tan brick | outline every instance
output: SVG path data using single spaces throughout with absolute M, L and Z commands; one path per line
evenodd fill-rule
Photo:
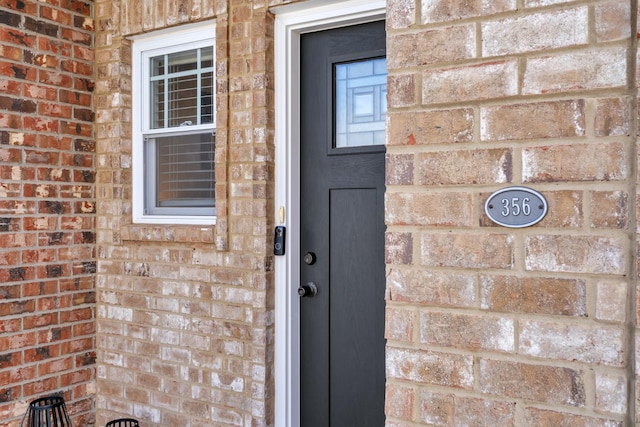
M 418 383 L 438 385 L 459 388 L 470 389 L 473 385 L 473 356 L 443 353 L 423 350 L 403 349 L 391 347 L 387 347 L 386 359 L 387 363 L 387 378 L 413 381 Z
M 390 69 L 415 67 L 443 62 L 452 62 L 475 57 L 475 25 L 467 24 L 408 34 L 391 35 L 388 39 L 388 65 Z
M 588 20 L 589 16 L 587 6 L 571 9 L 533 14 L 487 22 L 482 24 L 482 53 L 484 57 L 506 55 L 534 51 L 552 49 L 585 44 L 588 42 Z
M 149 403 L 149 397 L 150 393 L 146 390 L 135 387 L 129 386 L 125 386 L 124 393 L 124 397 L 130 400 L 143 403 Z
M 386 308 L 385 327 L 385 338 L 389 340 L 410 342 L 413 340 L 414 322 L 415 314 L 413 310 L 404 309 L 400 307 L 388 307 Z
M 584 372 L 568 368 L 528 364 L 504 361 L 484 360 L 479 361 L 479 375 L 480 389 L 483 393 L 542 402 L 575 406 L 579 407 L 585 405 L 586 401 L 584 378 Z
M 387 419 L 385 422 L 385 427 L 411 427 L 411 424 L 409 424 L 405 422 L 398 422 L 393 420 Z
M 594 122 L 594 131 L 596 136 L 622 136 L 629 135 L 631 129 L 630 122 L 632 118 L 630 102 L 629 98 L 617 98 L 601 99 L 596 101 L 596 110 Z
M 395 154 L 387 153 L 386 158 L 386 185 L 409 185 L 413 184 L 414 176 L 414 154 Z
M 573 191 L 568 190 L 564 191 L 545 191 L 543 195 L 547 201 L 548 207 L 547 213 L 540 225 L 542 227 L 561 227 L 565 228 L 582 227 L 584 224 L 583 199 L 583 193 L 580 191 Z
M 474 119 L 473 109 L 454 109 L 452 110 L 441 110 L 395 113 L 388 114 L 389 125 L 388 141 L 389 145 L 418 145 L 447 144 L 463 142 L 469 142 L 473 141 Z
M 487 16 L 516 9 L 516 0 L 498 0 L 490 2 L 486 2 L 481 0 L 422 0 L 422 24 L 441 22 L 454 21 L 462 19 L 479 16 Z
M 531 407 L 527 407 L 525 414 L 525 421 L 527 425 L 534 426 L 572 427 L 623 427 L 624 423 L 619 420 L 593 417 L 559 412 Z
M 525 244 L 525 265 L 527 270 L 539 271 L 570 272 L 616 274 L 625 274 L 628 267 L 628 256 L 624 238 L 591 236 L 547 235 L 543 236 L 533 236 L 526 239 Z
M 458 227 L 468 227 L 472 225 L 473 217 L 473 199 L 470 193 L 388 193 L 385 198 L 386 210 L 385 218 L 388 225 L 412 225 Z
M 455 425 L 454 413 L 455 409 L 455 396 L 452 394 L 447 394 L 439 393 L 428 390 L 424 390 L 419 394 L 420 404 L 420 413 L 419 420 L 427 425 L 438 426 L 450 426 Z
M 416 7 L 415 0 L 399 0 L 388 4 L 387 9 L 387 15 L 386 17 L 388 28 L 393 29 L 399 29 L 406 28 L 415 23 L 416 18 L 415 13 Z
M 212 386 L 215 388 L 225 390 L 229 390 L 240 393 L 244 391 L 245 386 L 244 383 L 245 383 L 244 378 L 235 375 L 227 374 L 220 374 L 213 372 L 212 375 Z
M 515 327 L 513 319 L 502 317 L 479 315 L 469 315 L 434 312 L 420 312 L 420 342 L 432 346 L 450 347 L 475 351 L 483 350 L 503 352 L 513 352 L 515 347 L 514 338 Z
M 571 101 L 564 101 L 544 102 L 525 104 L 512 104 L 481 108 L 480 138 L 484 141 L 518 140 L 583 136 L 585 132 L 585 104 L 583 100 L 575 100 Z M 522 120 L 533 116 L 536 120 Z
M 559 53 L 555 55 L 529 59 L 527 62 L 522 91 L 526 95 L 583 90 L 590 90 L 606 88 L 623 87 L 627 84 L 627 74 L 626 63 L 627 50 L 623 47 L 607 47 L 603 48 L 594 48 L 568 53 Z
M 636 122 L 636 130 L 635 128 L 636 135 L 640 135 L 640 110 L 638 110 L 633 116 L 635 117 L 638 122 L 637 124 Z M 638 49 L 638 52 L 636 56 L 636 61 L 637 59 L 639 64 L 640 62 L 640 49 Z M 636 78 L 640 77 L 640 67 L 638 67 L 638 70 L 636 74 Z
M 385 264 L 403 264 L 408 265 L 412 264 L 413 256 L 413 237 L 412 233 L 388 232 L 385 235 Z
M 532 8 L 546 6 L 553 5 L 561 3 L 566 3 L 566 1 L 564 0 L 524 0 L 524 4 L 526 8 Z
M 393 384 L 387 383 L 386 389 L 385 408 L 385 412 L 388 418 L 398 418 L 410 421 L 412 420 L 413 407 L 415 398 L 415 392 L 413 388 L 398 384 Z
M 211 277 L 211 273 L 209 269 L 205 268 L 185 266 L 181 266 L 179 269 L 179 276 L 181 280 L 192 281 L 209 282 Z
M 640 381 L 637 381 L 637 376 L 636 378 L 635 385 L 634 389 L 636 398 L 634 404 L 635 402 L 636 408 L 640 403 Z M 640 415 L 636 411 L 635 420 L 633 420 L 637 423 L 640 422 Z
M 389 108 L 396 108 L 413 106 L 417 104 L 418 100 L 418 96 L 415 75 L 411 74 L 402 74 L 398 75 L 389 75 L 387 80 L 388 84 L 388 89 L 387 100 Z
M 627 39 L 631 34 L 631 10 L 630 3 L 625 1 L 617 0 L 618 1 L 600 2 L 595 6 L 595 25 L 597 41 L 600 42 Z
M 627 153 L 623 144 L 617 143 L 608 144 L 587 144 L 565 145 L 534 147 L 523 150 L 523 181 L 528 182 L 587 181 L 613 181 L 622 180 L 628 177 L 627 162 Z
M 473 234 L 436 234 L 424 233 L 420 240 L 420 260 L 422 265 L 434 267 L 451 267 L 476 269 L 487 268 L 512 269 L 514 262 L 514 246 L 513 239 L 510 235 L 496 234 L 477 235 Z
M 493 426 L 510 427 L 515 426 L 515 414 L 516 406 L 515 402 L 494 401 L 485 399 L 475 398 L 468 398 L 455 396 L 455 425 L 460 426 L 478 427 L 489 426 Z
M 408 302 L 427 305 L 450 307 L 472 307 L 476 305 L 476 297 L 477 279 L 471 274 L 430 272 L 418 270 L 390 269 L 387 278 L 387 284 L 390 301 Z
M 418 184 L 425 185 L 435 185 L 490 184 L 511 182 L 513 177 L 513 155 L 511 149 L 488 149 L 447 151 L 422 153 L 417 155 L 416 162 L 419 177 Z
M 619 322 L 624 322 L 627 317 L 627 302 L 629 297 L 628 292 L 629 287 L 626 281 L 610 279 L 611 280 L 600 280 L 596 285 L 596 318 L 600 320 Z
M 629 206 L 627 193 L 622 191 L 593 191 L 591 195 L 590 205 L 592 206 L 591 221 L 591 226 L 595 228 L 611 228 L 624 229 L 627 227 L 629 214 L 628 209 Z
M 599 324 L 566 324 L 550 322 L 528 321 L 521 321 L 519 335 L 519 352 L 529 356 L 548 359 L 558 359 L 583 362 L 598 365 L 622 366 L 624 362 L 624 332 L 623 327 Z
M 515 403 L 495 401 L 483 399 L 462 397 L 451 394 L 439 393 L 424 389 L 420 395 L 420 421 L 431 426 L 466 426 L 470 427 L 493 426 L 507 427 L 515 425 Z
M 424 105 L 467 101 L 492 99 L 517 95 L 518 89 L 518 66 L 516 61 L 509 60 L 477 64 L 477 65 L 436 70 L 428 70 L 422 73 L 422 101 Z
M 241 413 L 237 411 L 232 410 L 223 408 L 217 408 L 212 411 L 211 419 L 214 423 L 222 425 L 242 425 L 243 421 L 242 422 L 243 418 Z M 203 408 L 203 415 L 205 412 L 206 408 Z
M 482 275 L 480 279 L 480 300 L 482 308 L 492 311 L 555 315 L 583 317 L 587 315 L 586 286 L 584 280 L 572 279 L 548 278 L 525 278 L 510 276 L 490 276 Z
M 626 414 L 627 410 L 627 378 L 623 375 L 608 374 L 596 372 L 595 376 L 596 396 L 596 408 L 600 411 L 618 414 Z

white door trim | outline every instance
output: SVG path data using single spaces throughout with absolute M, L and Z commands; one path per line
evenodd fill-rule
M 275 145 L 275 224 L 287 226 L 285 255 L 276 257 L 275 268 L 275 425 L 281 427 L 299 427 L 300 414 L 299 399 L 300 384 L 299 313 L 299 299 L 297 292 L 300 277 L 299 264 L 301 257 L 299 244 L 300 228 L 300 182 L 299 99 L 300 91 L 299 82 L 300 34 L 385 19 L 386 0 L 354 0 L 334 2 L 323 0 L 311 0 L 274 8 L 275 20 L 275 110 L 276 122 Z

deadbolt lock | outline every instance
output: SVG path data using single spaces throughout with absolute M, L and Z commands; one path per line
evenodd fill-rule
M 311 265 L 315 264 L 316 260 L 316 256 L 315 253 L 311 252 L 308 252 L 304 255 L 303 260 L 307 265 Z

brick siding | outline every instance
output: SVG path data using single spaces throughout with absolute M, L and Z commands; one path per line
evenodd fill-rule
M 97 331 L 98 375 L 97 425 L 117 416 L 134 416 L 147 426 L 256 426 L 272 424 L 274 410 L 273 345 L 273 261 L 271 253 L 273 197 L 273 70 L 270 66 L 273 43 L 273 17 L 258 2 L 175 1 L 147 2 L 96 0 L 96 53 L 97 179 L 96 188 L 101 208 L 98 212 L 98 290 Z M 179 24 L 216 19 L 216 207 L 216 226 L 146 226 L 131 223 L 131 41 L 126 37 Z
M 29 400 L 44 394 L 64 393 L 77 426 L 101 425 L 117 416 L 135 416 L 146 426 L 271 426 L 274 419 L 274 277 L 271 251 L 274 207 L 274 19 L 267 9 L 288 1 L 144 0 L 7 0 L 0 5 L 0 412 L 0 427 L 17 427 Z M 391 0 L 387 1 L 388 101 L 385 219 L 387 378 L 386 425 L 605 426 L 640 425 L 640 387 L 634 373 L 640 370 L 637 299 L 637 132 L 637 5 L 623 0 Z M 217 224 L 213 227 L 140 225 L 131 223 L 131 36 L 208 19 L 216 19 L 217 92 L 216 179 Z M 484 214 L 483 203 L 493 191 L 512 185 L 528 185 L 542 192 L 550 205 L 547 217 L 533 228 L 499 228 Z
M 95 217 L 94 180 L 95 176 L 92 95 L 94 85 L 92 1 L 78 0 L 48 1 L 6 0 L 0 7 L 0 284 L 0 426 L 18 426 L 29 401 L 47 394 L 63 394 L 75 425 L 93 424 L 95 389 Z
M 498 425 L 502 426 L 565 425 L 629 425 L 628 389 L 634 360 L 629 338 L 633 261 L 634 218 L 635 156 L 632 106 L 634 74 L 625 58 L 632 55 L 630 2 L 618 1 L 426 1 L 406 1 L 389 2 L 389 114 L 386 199 L 388 284 L 387 313 L 387 425 Z M 534 228 L 508 229 L 496 226 L 484 214 L 482 205 L 491 192 L 510 185 L 528 185 L 544 193 L 550 205 L 548 216 Z

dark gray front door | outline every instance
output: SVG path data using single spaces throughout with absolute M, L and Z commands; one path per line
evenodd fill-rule
M 385 264 L 384 259 L 384 122 L 386 90 L 385 39 L 384 21 L 302 35 L 301 41 L 301 284 L 314 283 L 318 294 L 301 298 L 301 427 L 379 427 L 384 425 L 385 364 L 384 315 Z

